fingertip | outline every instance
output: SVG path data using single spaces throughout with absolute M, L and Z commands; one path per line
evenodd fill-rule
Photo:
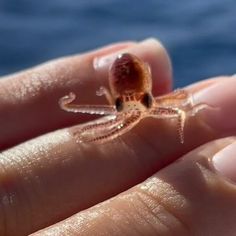
M 225 177 L 235 183 L 236 181 L 236 154 L 235 156 L 236 150 L 236 143 L 234 138 L 234 142 L 224 148 L 215 154 L 212 159 L 212 163 L 217 173 Z

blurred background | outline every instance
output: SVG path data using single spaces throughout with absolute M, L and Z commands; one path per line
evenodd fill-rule
M 147 37 L 156 37 L 160 39 L 169 51 L 173 63 L 175 82 L 175 87 L 180 87 L 207 77 L 224 74 L 228 75 L 236 73 L 236 0 L 199 0 L 195 1 L 185 0 L 180 1 L 164 0 L 127 1 L 123 0 L 51 0 L 43 1 L 21 0 L 0 0 L 0 76 L 26 68 L 56 57 L 82 52 L 110 43 L 122 40 L 141 40 Z

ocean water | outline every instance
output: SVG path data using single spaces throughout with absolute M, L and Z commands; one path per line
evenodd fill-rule
M 83 52 L 113 42 L 123 40 L 141 40 L 149 36 L 159 38 L 167 48 L 172 59 L 174 71 L 175 87 L 180 87 L 205 78 L 225 74 L 229 75 L 236 73 L 236 0 L 200 0 L 194 1 L 184 0 L 180 1 L 162 0 L 131 1 L 119 0 L 51 0 L 43 1 L 21 0 L 0 0 L 0 76 L 18 71 L 56 57 Z

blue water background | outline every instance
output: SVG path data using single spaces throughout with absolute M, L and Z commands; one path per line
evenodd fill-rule
M 230 0 L 179 0 L 151 0 L 139 1 L 111 0 L 50 0 L 44 1 L 22 0 L 0 0 L 0 75 L 11 73 L 60 56 L 82 52 L 113 42 L 123 40 L 141 40 L 149 36 L 159 38 L 167 48 L 173 61 L 174 74 L 176 87 L 180 87 L 201 79 L 217 75 L 236 73 L 236 0 Z

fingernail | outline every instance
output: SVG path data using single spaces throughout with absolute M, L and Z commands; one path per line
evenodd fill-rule
M 200 113 L 203 113 L 203 117 L 204 121 L 211 126 L 214 130 L 219 131 L 223 133 L 229 132 L 229 135 L 233 135 L 236 129 L 236 109 L 234 109 L 235 105 L 236 98 L 236 94 L 235 90 L 236 86 L 236 81 L 234 77 L 230 77 L 226 80 L 219 82 L 199 91 L 193 95 L 194 104 L 205 103 L 213 107 L 219 109 L 205 109 Z
M 107 70 L 117 56 L 117 54 L 127 51 L 135 54 L 138 56 L 140 56 L 136 54 L 142 54 L 144 51 L 144 49 L 147 50 L 147 47 L 151 47 L 161 44 L 156 39 L 152 38 L 148 38 L 140 42 L 135 46 L 131 47 L 127 49 L 119 50 L 121 51 L 113 53 L 100 57 L 96 57 L 93 62 L 93 67 L 94 65 L 95 70 Z
M 217 172 L 234 182 L 236 182 L 236 142 L 234 142 L 221 150 L 213 156 L 212 161 L 213 165 Z

